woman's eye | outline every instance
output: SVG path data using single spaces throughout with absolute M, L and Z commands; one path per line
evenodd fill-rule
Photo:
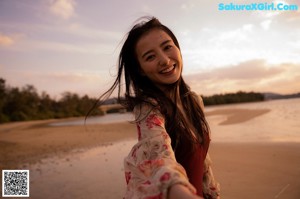
M 155 56 L 154 55 L 150 55 L 146 57 L 146 61 L 150 61 L 154 59 Z
M 167 47 L 166 45 L 164 49 L 167 50 L 171 49 L 172 47 L 172 45 L 167 45 Z

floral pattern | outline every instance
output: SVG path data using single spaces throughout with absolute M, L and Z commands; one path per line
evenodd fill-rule
M 167 199 L 168 188 L 175 184 L 179 183 L 189 188 L 191 192 L 196 193 L 196 189 L 189 183 L 186 172 L 180 164 L 176 162 L 175 156 L 171 146 L 171 140 L 164 126 L 165 122 L 164 118 L 158 110 L 153 108 L 148 105 L 144 105 L 134 110 L 136 117 L 144 118 L 137 123 L 138 143 L 134 145 L 128 156 L 124 159 L 125 179 L 126 177 L 127 188 L 124 199 Z M 213 178 L 212 171 L 210 166 L 211 162 L 208 155 L 205 161 L 205 173 L 203 189 L 205 198 L 211 198 L 215 199 L 219 198 L 219 187 Z

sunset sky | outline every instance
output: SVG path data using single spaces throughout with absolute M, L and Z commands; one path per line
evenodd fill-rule
M 155 16 L 175 33 L 180 43 L 184 62 L 183 76 L 194 91 L 200 94 L 207 95 L 230 92 L 243 91 L 274 92 L 285 94 L 300 92 L 300 0 L 281 1 L 203 0 L 123 0 L 0 0 L 0 76 L 6 80 L 6 84 L 15 87 L 21 87 L 27 84 L 34 85 L 40 94 L 44 90 L 53 97 L 59 98 L 64 91 L 74 92 L 81 95 L 86 94 L 92 97 L 97 97 L 111 85 L 115 77 L 117 58 L 124 37 L 138 18 L 147 15 Z M 298 10 L 276 11 L 220 11 L 217 6 L 221 3 L 247 4 L 252 3 L 269 3 L 289 5 L 298 5 Z

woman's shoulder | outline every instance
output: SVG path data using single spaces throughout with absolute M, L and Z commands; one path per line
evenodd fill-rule
M 135 117 L 136 121 L 140 121 L 146 118 L 149 114 L 153 114 L 162 115 L 159 106 L 159 104 L 156 99 L 150 98 L 134 106 L 133 112 L 135 115 Z
M 135 105 L 133 110 L 136 111 L 142 110 L 145 111 L 154 109 L 158 107 L 158 101 L 156 99 L 152 98 L 146 98 L 148 99 L 141 101 L 143 102 L 140 102 Z

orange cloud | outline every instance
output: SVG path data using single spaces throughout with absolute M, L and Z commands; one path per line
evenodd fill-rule
M 251 60 L 246 62 L 243 62 L 237 65 L 232 65 L 220 68 L 213 69 L 213 70 L 191 75 L 185 76 L 186 81 L 192 88 L 194 90 L 205 95 L 209 95 L 218 93 L 235 92 L 240 90 L 245 91 L 270 92 L 287 93 L 300 92 L 300 64 L 285 63 L 276 65 L 269 65 L 266 61 L 262 60 Z
M 286 19 L 287 21 L 292 22 L 299 21 L 300 19 L 300 5 L 298 7 L 299 10 L 295 11 L 283 12 L 282 17 Z
M 14 39 L 11 37 L 0 33 L 0 46 L 10 46 L 14 44 Z
M 68 19 L 72 16 L 74 15 L 74 10 L 75 4 L 74 0 L 54 0 L 50 8 L 51 12 L 56 15 L 64 19 Z

